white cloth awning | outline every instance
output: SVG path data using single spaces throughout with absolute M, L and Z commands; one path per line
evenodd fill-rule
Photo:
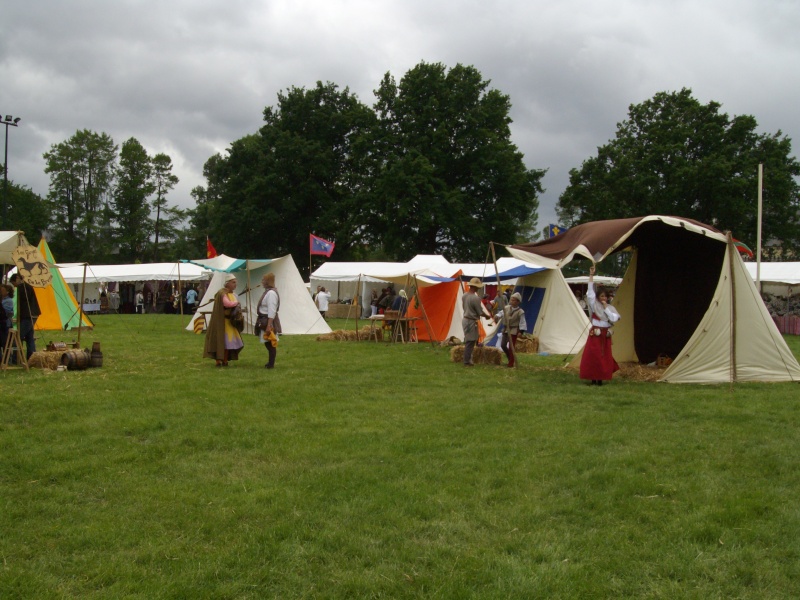
M 69 284 L 79 284 L 84 281 L 84 271 L 86 283 L 150 281 L 160 280 L 165 281 L 196 281 L 210 279 L 212 272 L 197 265 L 182 263 L 172 262 L 165 263 L 124 264 L 112 265 L 85 265 L 85 272 L 84 265 L 59 266 L 64 281 Z

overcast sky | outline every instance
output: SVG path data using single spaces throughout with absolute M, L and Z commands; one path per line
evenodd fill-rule
M 690 88 L 700 102 L 718 101 L 729 115 L 753 114 L 762 133 L 782 132 L 792 138 L 795 157 L 800 139 L 800 3 L 796 0 L 507 0 L 402 0 L 213 0 L 33 0 L 29 2 L 6 2 L 0 16 L 0 114 L 21 117 L 20 127 L 9 130 L 9 178 L 43 196 L 49 191 L 43 153 L 81 129 L 108 133 L 118 145 L 135 136 L 151 154 L 168 153 L 180 182 L 167 201 L 183 207 L 192 207 L 191 188 L 206 184 L 201 171 L 206 160 L 235 140 L 259 130 L 264 106 L 275 106 L 278 91 L 329 81 L 348 88 L 370 107 L 382 76 L 388 71 L 398 80 L 419 62 L 474 65 L 495 89 L 511 96 L 512 140 L 524 155 L 527 167 L 548 169 L 539 214 L 540 228 L 556 220 L 554 205 L 568 183 L 568 174 L 610 139 L 630 107 L 660 92 Z

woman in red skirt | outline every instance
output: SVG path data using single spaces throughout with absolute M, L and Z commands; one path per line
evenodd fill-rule
M 595 292 L 593 278 L 596 268 L 592 266 L 589 271 L 589 278 L 588 289 L 586 298 L 590 313 L 591 326 L 586 344 L 584 348 L 580 366 L 580 378 L 590 380 L 592 385 L 602 385 L 603 381 L 611 380 L 614 372 L 620 369 L 612 354 L 612 326 L 620 319 L 620 315 L 608 302 L 607 293 L 601 289 L 597 295 Z

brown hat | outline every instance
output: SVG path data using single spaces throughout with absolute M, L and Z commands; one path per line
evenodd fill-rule
M 480 288 L 482 288 L 484 284 L 483 284 L 479 278 L 475 277 L 474 277 L 469 281 L 468 285 L 471 287 Z

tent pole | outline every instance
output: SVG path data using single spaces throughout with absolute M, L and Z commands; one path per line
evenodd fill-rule
M 359 314 L 360 286 L 361 274 L 359 274 L 356 289 L 354 296 L 355 306 L 355 321 L 356 337 L 356 341 L 360 341 L 359 330 Z
M 731 364 L 730 371 L 731 383 L 737 382 L 736 353 L 736 297 L 735 286 L 734 261 L 735 257 L 733 253 L 737 252 L 733 243 L 731 231 L 727 231 L 727 239 L 729 266 L 729 273 L 731 284 L 731 318 L 730 329 L 731 333 L 730 340 L 730 356 Z
M 177 262 L 178 278 L 178 300 L 180 308 L 180 314 L 182 318 L 184 315 L 183 306 L 182 285 L 180 271 L 180 261 Z
M 84 263 L 83 276 L 81 286 L 81 297 L 79 305 L 79 319 L 78 332 L 77 347 L 80 348 L 80 343 L 83 320 L 84 313 L 83 308 L 84 301 L 85 297 L 85 286 L 87 265 L 88 264 Z
M 249 307 L 250 309 L 250 301 L 251 281 L 250 279 L 251 275 L 250 266 L 250 262 L 248 258 L 246 261 L 246 272 L 247 276 L 246 287 L 247 292 L 245 296 L 246 310 L 246 314 L 250 314 Z M 245 328 L 248 329 L 247 319 L 245 319 Z M 254 333 L 254 331 L 248 331 L 248 333 Z
M 761 263 L 761 240 L 762 228 L 763 184 L 763 163 L 759 163 L 758 170 L 758 188 L 757 225 L 757 240 L 756 247 L 757 257 L 756 278 L 755 283 L 760 295 L 761 291 L 760 269 Z

